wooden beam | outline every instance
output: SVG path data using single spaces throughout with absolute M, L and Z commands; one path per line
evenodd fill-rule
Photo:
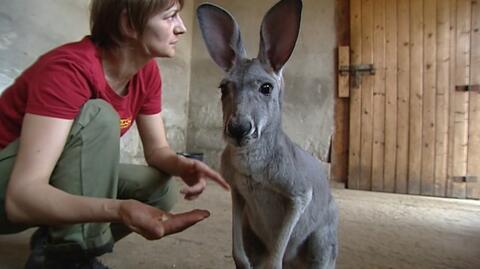
M 335 129 L 332 140 L 331 161 L 330 173 L 332 185 L 339 187 L 346 187 L 348 176 L 348 163 L 349 131 L 349 99 L 343 98 L 336 97 L 335 96 L 334 113 L 334 127 Z M 336 8 L 337 42 L 338 46 L 348 46 L 350 42 L 350 27 L 349 23 L 350 21 L 349 0 L 336 0 Z

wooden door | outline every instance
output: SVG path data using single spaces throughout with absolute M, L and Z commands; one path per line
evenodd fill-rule
M 468 0 L 350 0 L 350 44 L 349 49 L 350 83 L 339 83 L 339 88 L 348 84 L 349 111 L 348 188 L 354 189 L 450 197 L 480 199 L 480 88 L 475 85 L 480 85 L 480 2 Z M 353 87 L 352 68 L 361 64 L 374 64 L 375 75 L 365 74 L 361 76 L 358 87 Z

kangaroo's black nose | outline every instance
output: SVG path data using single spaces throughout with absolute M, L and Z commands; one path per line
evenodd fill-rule
M 235 139 L 240 139 L 244 137 L 250 133 L 253 127 L 252 123 L 248 120 L 244 119 L 245 120 L 233 120 L 233 119 L 228 122 L 227 129 L 228 134 L 232 137 L 237 138 Z

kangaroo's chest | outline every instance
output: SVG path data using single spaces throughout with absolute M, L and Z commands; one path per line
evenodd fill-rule
M 269 190 L 266 188 L 265 183 L 261 180 L 264 178 L 254 178 L 250 176 L 246 176 L 242 174 L 238 173 L 234 173 L 234 185 L 240 193 L 244 198 L 248 198 L 248 200 L 255 201 L 259 193 L 263 194 Z
M 286 206 L 288 202 L 286 197 L 274 191 L 267 180 L 271 180 L 272 179 L 267 179 L 262 176 L 251 177 L 240 174 L 235 174 L 234 179 L 234 188 L 237 190 L 244 201 L 243 213 L 243 217 L 247 219 L 248 223 L 258 236 L 262 237 L 265 241 L 269 241 L 279 229 L 286 212 Z

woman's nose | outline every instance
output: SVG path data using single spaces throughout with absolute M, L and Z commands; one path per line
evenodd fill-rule
M 174 33 L 178 35 L 183 34 L 187 32 L 187 30 L 181 17 L 178 15 L 177 17 L 176 24 L 174 28 Z

